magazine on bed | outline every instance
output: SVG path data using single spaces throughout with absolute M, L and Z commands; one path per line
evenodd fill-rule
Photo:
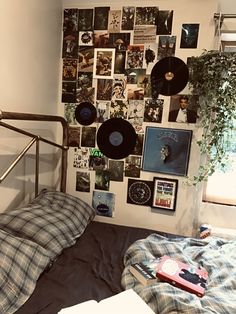
M 208 278 L 208 274 L 206 270 L 198 268 L 188 264 L 178 261 L 169 257 L 170 256 L 163 256 L 159 265 L 158 266 L 156 275 L 160 279 L 189 292 L 195 294 L 200 297 L 204 296 L 206 284 Z

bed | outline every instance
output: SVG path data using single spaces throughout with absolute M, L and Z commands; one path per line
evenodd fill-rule
M 156 313 L 168 314 L 173 313 L 212 313 L 223 314 L 236 312 L 236 240 L 227 241 L 219 238 L 213 238 L 209 241 L 183 237 L 147 229 L 103 223 L 95 221 L 95 210 L 80 198 L 65 193 L 65 170 L 63 166 L 61 190 L 43 189 L 38 192 L 36 187 L 36 196 L 30 203 L 20 208 L 5 212 L 0 214 L 0 257 L 1 261 L 0 280 L 1 291 L 0 296 L 0 313 L 33 314 L 56 314 L 63 308 L 92 299 L 99 301 L 127 289 L 133 288 Z M 159 257 L 168 255 L 195 266 L 203 266 L 210 273 L 205 296 L 201 298 L 159 280 L 155 283 L 146 287 L 141 285 L 130 273 L 129 268 L 132 263 Z M 2 116 L 13 118 L 12 114 L 8 113 Z M 63 135 L 64 142 L 63 147 L 67 144 Z M 30 120 L 33 116 L 27 116 Z

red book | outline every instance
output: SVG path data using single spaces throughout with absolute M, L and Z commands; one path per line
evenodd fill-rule
M 156 274 L 158 278 L 186 291 L 195 294 L 200 297 L 204 296 L 208 274 L 205 269 L 195 267 L 189 264 L 184 263 L 171 258 L 165 255 L 162 258 L 160 263 L 157 268 L 157 272 Z

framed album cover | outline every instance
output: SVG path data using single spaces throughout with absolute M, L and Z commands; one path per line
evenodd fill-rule
M 190 150 L 192 135 L 192 130 L 176 129 L 170 128 L 150 127 L 146 127 L 144 149 L 142 169 L 143 171 L 147 171 L 174 175 L 181 176 L 187 176 Z
M 152 207 L 155 208 L 169 210 L 171 211 L 175 211 L 176 205 L 176 200 L 178 185 L 178 180 L 174 179 L 171 179 L 154 177 L 153 186 L 153 192 Z
M 152 202 L 153 185 L 153 181 L 142 180 L 132 179 L 128 179 L 127 201 L 127 203 L 138 205 L 149 206 L 151 206 Z

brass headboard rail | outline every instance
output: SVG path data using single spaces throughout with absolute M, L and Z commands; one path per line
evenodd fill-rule
M 39 142 L 41 141 L 58 148 L 61 149 L 62 156 L 61 157 L 61 180 L 60 189 L 62 192 L 66 192 L 66 187 L 67 165 L 67 156 L 68 148 L 67 144 L 68 134 L 68 125 L 66 120 L 62 116 L 47 115 L 27 113 L 10 112 L 0 111 L 0 120 L 6 119 L 11 120 L 32 121 L 55 122 L 60 122 L 62 127 L 62 143 L 60 144 L 55 143 L 35 134 L 32 133 L 0 121 L 0 126 L 32 138 L 29 144 L 25 147 L 11 164 L 0 178 L 0 184 L 14 168 L 29 149 L 36 142 L 36 156 L 35 179 L 35 195 L 39 194 L 38 193 L 39 166 Z

